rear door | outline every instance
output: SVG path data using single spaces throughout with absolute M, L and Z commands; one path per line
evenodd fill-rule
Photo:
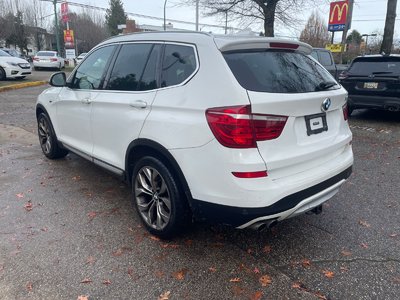
M 389 97 L 399 97 L 400 81 L 400 57 L 380 56 L 374 57 L 364 57 L 355 59 L 349 69 L 346 73 L 345 77 L 342 81 L 342 83 L 348 91 L 350 95 L 361 95 Z
M 350 134 L 347 124 L 344 120 L 342 108 L 345 103 L 346 92 L 338 85 L 330 74 L 312 59 L 303 54 L 293 51 L 264 49 L 266 50 L 248 50 L 225 53 L 224 56 L 239 83 L 247 90 L 253 114 L 258 114 L 289 117 L 281 135 L 277 139 L 261 141 L 257 143 L 259 151 L 265 162 L 272 178 L 277 178 L 306 170 L 322 164 L 333 157 L 346 143 Z

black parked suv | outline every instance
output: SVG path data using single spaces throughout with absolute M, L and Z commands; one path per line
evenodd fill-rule
M 360 108 L 370 108 L 383 109 L 393 111 L 400 111 L 400 55 L 369 55 L 355 58 L 347 71 L 342 72 L 339 77 L 340 82 L 348 92 L 349 96 L 348 102 L 349 114 L 355 109 Z

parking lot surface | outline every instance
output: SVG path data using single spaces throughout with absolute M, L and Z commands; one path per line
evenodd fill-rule
M 196 223 L 182 236 L 168 242 L 147 234 L 130 202 L 130 188 L 107 172 L 72 154 L 61 160 L 51 161 L 43 156 L 37 141 L 34 108 L 36 97 L 45 87 L 38 87 L 0 93 L 0 299 L 77 299 L 80 295 L 91 299 L 397 299 L 400 292 L 400 195 L 399 187 L 400 151 L 400 113 L 358 110 L 350 119 L 355 157 L 354 172 L 338 194 L 324 205 L 323 212 L 318 215 L 306 215 L 285 221 L 270 230 L 259 232 Z

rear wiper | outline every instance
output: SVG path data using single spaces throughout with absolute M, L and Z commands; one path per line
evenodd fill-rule
M 337 83 L 332 81 L 327 81 L 329 82 L 322 82 L 317 85 L 319 86 L 316 86 L 315 90 L 317 91 L 321 91 L 326 90 L 336 85 L 337 85 Z

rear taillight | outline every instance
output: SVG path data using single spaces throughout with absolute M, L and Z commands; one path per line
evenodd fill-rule
M 33 60 L 35 61 L 39 61 L 39 58 L 38 57 L 34 57 Z
M 267 171 L 265 169 L 264 171 L 246 172 L 232 172 L 233 175 L 238 178 L 256 178 L 267 177 L 268 175 Z
M 348 107 L 347 103 L 342 106 L 342 107 L 344 119 L 346 122 L 348 119 Z
M 269 44 L 271 48 L 275 48 L 286 49 L 295 50 L 299 48 L 299 45 L 297 44 L 288 43 L 278 42 L 272 42 Z
M 57 58 L 51 58 L 50 61 L 55 62 L 57 61 Z
M 206 118 L 211 130 L 218 141 L 224 146 L 230 148 L 255 148 L 257 141 L 271 140 L 279 137 L 282 132 L 287 120 L 287 116 L 282 116 L 258 114 L 252 114 L 250 105 L 238 106 L 211 108 L 206 111 Z

